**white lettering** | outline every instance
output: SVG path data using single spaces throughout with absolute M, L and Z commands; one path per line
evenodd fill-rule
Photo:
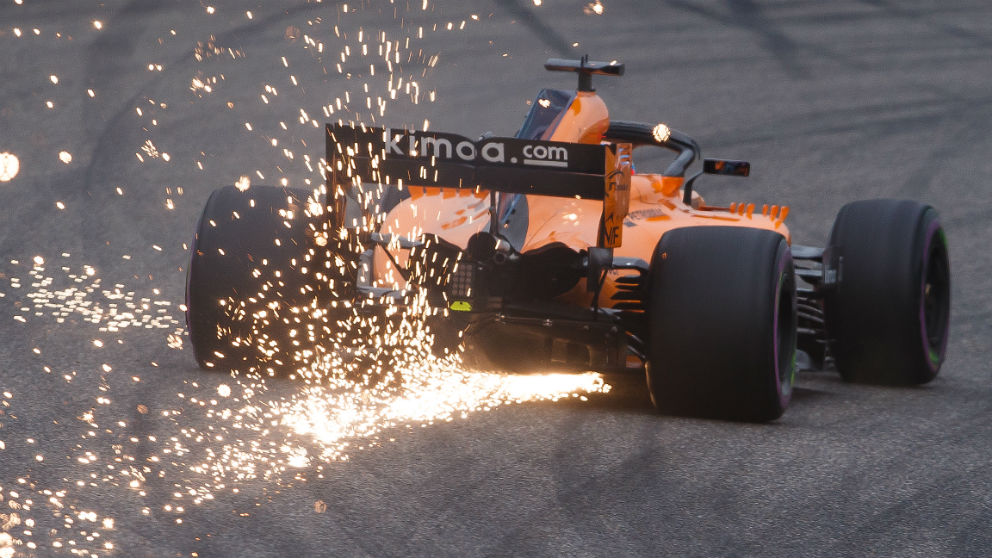
M 470 162 L 480 157 L 488 163 L 499 164 L 506 162 L 506 143 L 498 141 L 489 141 L 478 145 L 467 138 L 454 145 L 452 139 L 426 136 L 420 137 L 413 133 L 396 132 L 386 127 L 384 134 L 386 155 L 403 155 L 415 157 L 433 157 L 443 160 L 449 160 L 455 158 Z M 549 165 L 551 161 L 561 161 L 550 166 L 566 166 L 568 157 L 567 149 L 560 147 L 550 147 L 543 145 L 529 145 L 523 146 L 524 163 Z
M 457 144 L 455 149 L 458 156 L 464 160 L 474 160 L 476 156 L 475 145 L 469 141 L 462 141 Z
M 403 155 L 403 152 L 399 146 L 399 142 L 403 136 L 401 134 L 397 134 L 394 136 L 391 129 L 387 128 L 386 131 L 386 151 L 388 155 L 390 153 Z
M 482 157 L 487 161 L 491 163 L 501 163 L 505 161 L 504 144 L 500 142 L 492 142 L 484 145 L 481 150 Z
M 448 159 L 452 158 L 452 146 L 449 140 L 441 138 L 424 137 L 421 142 L 420 156 L 432 156 L 441 159 Z
M 566 148 L 558 146 L 532 145 L 523 146 L 522 152 L 525 158 L 524 163 L 533 165 L 563 167 L 567 167 L 568 156 L 568 152 Z

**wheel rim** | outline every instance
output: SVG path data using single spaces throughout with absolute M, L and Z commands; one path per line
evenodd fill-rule
M 935 221 L 929 228 L 924 258 L 925 264 L 921 292 L 920 315 L 921 332 L 929 366 L 934 372 L 938 369 L 943 359 L 947 339 L 950 309 L 950 274 L 946 240 L 943 230 Z

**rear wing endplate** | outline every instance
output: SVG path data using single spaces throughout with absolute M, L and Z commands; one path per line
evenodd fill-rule
M 597 245 L 606 248 L 620 247 L 623 220 L 626 216 L 629 204 L 631 165 L 631 144 L 595 145 L 498 137 L 483 138 L 475 141 L 457 134 L 329 123 L 326 128 L 326 176 L 334 230 L 344 227 L 344 204 L 348 196 L 363 183 L 375 183 L 400 187 L 438 187 L 466 189 L 479 193 L 489 191 L 598 200 L 604 201 L 604 214 Z

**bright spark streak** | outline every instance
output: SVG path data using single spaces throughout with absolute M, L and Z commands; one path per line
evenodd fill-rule
M 584 13 L 588 14 L 601 15 L 604 13 L 605 9 L 604 5 L 602 4 L 601 0 L 596 0 L 587 4 L 583 9 Z
M 17 156 L 8 152 L 2 152 L 0 155 L 0 182 L 7 182 L 14 179 L 19 171 L 19 160 Z

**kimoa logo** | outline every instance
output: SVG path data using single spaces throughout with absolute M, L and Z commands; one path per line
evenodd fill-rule
M 404 132 L 395 132 L 387 127 L 385 131 L 385 149 L 387 155 L 391 154 L 418 157 L 434 157 L 440 159 L 458 159 L 468 162 L 477 160 L 480 156 L 484 161 L 491 163 L 505 163 L 507 148 L 505 141 L 495 140 L 484 140 L 477 144 L 467 139 L 455 140 L 442 137 L 418 136 Z M 565 147 L 540 144 L 525 144 L 521 149 L 522 164 L 545 166 L 568 167 L 568 151 Z M 511 156 L 508 161 L 515 164 L 521 161 L 516 156 Z

